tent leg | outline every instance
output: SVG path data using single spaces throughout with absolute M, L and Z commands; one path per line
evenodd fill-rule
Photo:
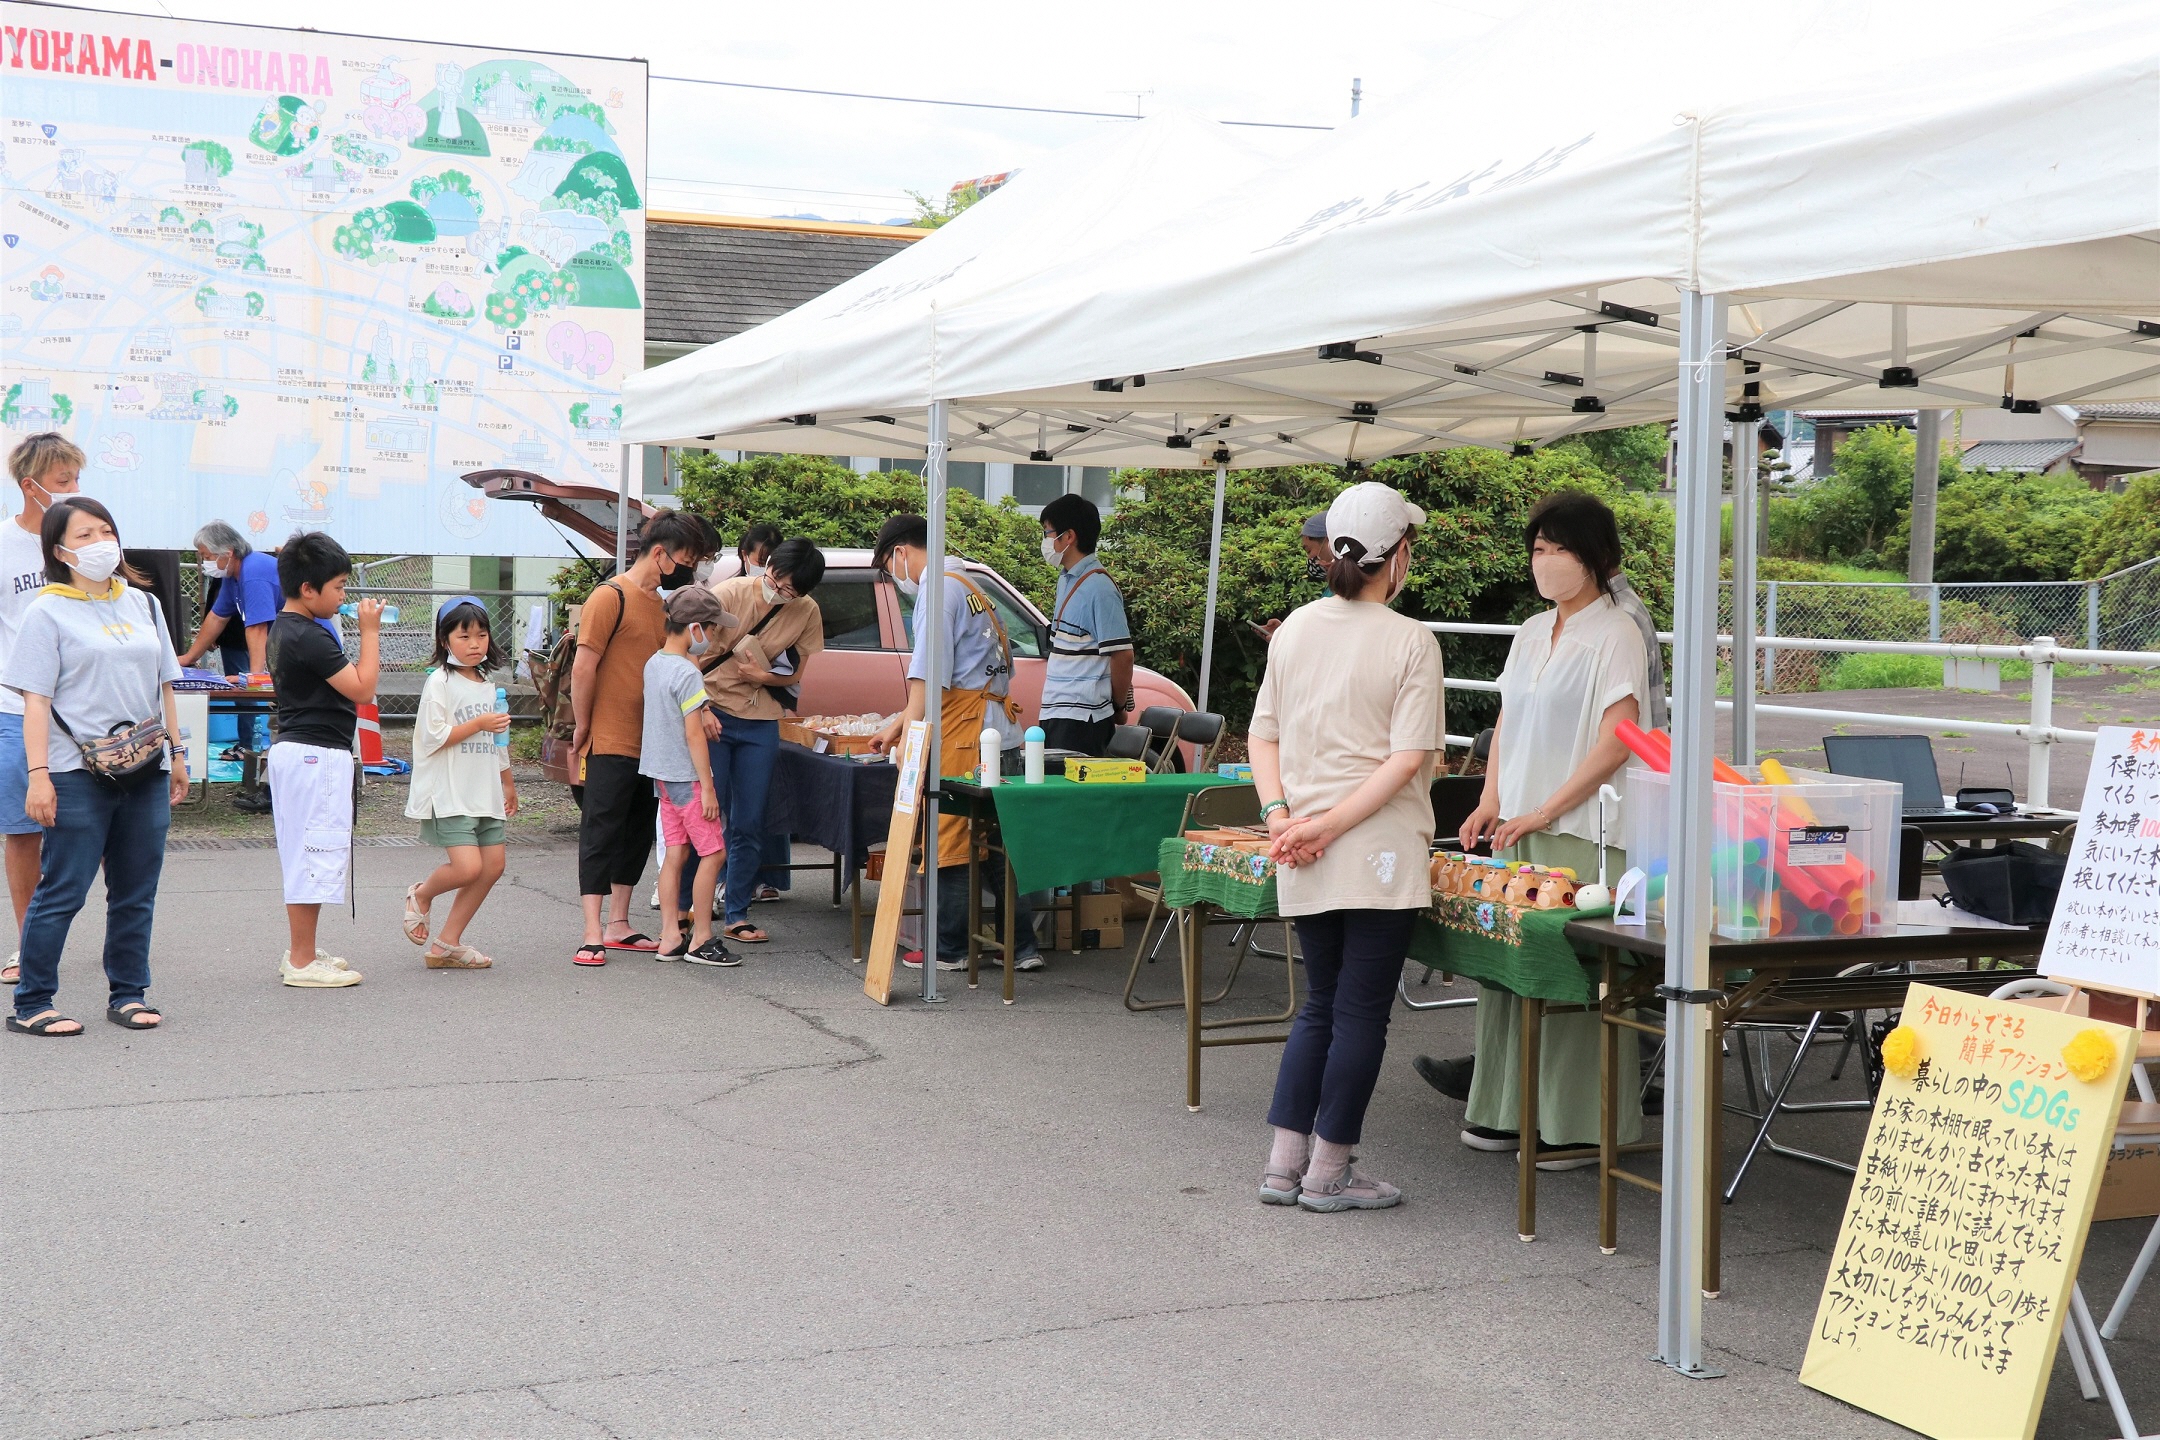
M 1675 466 L 1676 563 L 1671 812 L 1673 847 L 1667 895 L 1666 985 L 1668 1040 L 1660 1236 L 1658 1360 L 1684 1375 L 1700 1378 L 1722 1374 L 1704 1364 L 1702 1312 L 1708 1199 L 1713 1112 L 1720 1099 L 1710 1092 L 1709 1013 L 1697 1000 L 1709 985 L 1711 765 L 1714 747 L 1721 451 L 1726 362 L 1724 297 L 1682 291 L 1678 442 Z
M 926 836 L 921 914 L 922 937 L 921 998 L 925 1003 L 943 1003 L 937 991 L 938 855 L 940 760 L 943 685 L 947 682 L 942 607 L 946 547 L 948 406 L 945 400 L 933 400 L 929 407 L 925 470 L 929 555 L 918 593 L 916 624 L 925 628 L 925 649 L 931 672 L 926 679 L 926 729 L 924 762 L 927 778 Z
M 1215 629 L 1225 500 L 1227 464 L 1218 462 L 1215 468 L 1215 482 L 1212 512 L 1212 523 L 1197 704 L 1199 711 L 1208 711 Z
M 627 567 L 627 541 L 629 529 L 630 476 L 634 446 L 626 444 L 619 447 L 618 466 L 618 507 L 615 550 L 616 571 L 620 575 Z
M 1743 420 L 1731 426 L 1734 451 L 1733 549 L 1734 573 L 1732 596 L 1733 744 L 1734 764 L 1752 766 L 1756 757 L 1756 671 L 1754 595 L 1757 566 L 1755 511 L 1758 502 L 1756 433 L 1754 423 Z

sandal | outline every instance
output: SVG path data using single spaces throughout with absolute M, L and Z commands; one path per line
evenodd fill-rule
M 656 961 L 683 961 L 690 951 L 689 940 L 689 928 L 686 924 L 675 948 L 655 950 L 653 957 Z
M 633 932 L 618 940 L 608 940 L 603 942 L 606 949 L 640 952 L 653 952 L 659 948 L 658 942 L 640 932 Z
M 48 1011 L 26 1022 L 10 1014 L 6 1019 L 6 1028 L 10 1031 L 41 1037 L 54 1038 L 81 1035 L 83 1030 L 79 1023 L 54 1011 Z M 61 1024 L 74 1024 L 77 1028 L 70 1030 L 59 1030 L 52 1027 Z
M 1346 1164 L 1341 1176 L 1335 1182 L 1323 1184 L 1312 1179 L 1310 1174 L 1302 1181 L 1297 1203 L 1306 1210 L 1321 1213 L 1333 1213 L 1351 1210 L 1373 1210 L 1393 1207 L 1401 1201 L 1401 1191 L 1395 1186 L 1357 1172 L 1352 1164 Z
M 163 1018 L 161 1013 L 142 1002 L 130 1002 L 118 1007 L 108 1009 L 105 1016 L 111 1023 L 133 1030 L 157 1029 Z
M 444 947 L 438 941 L 429 947 L 424 956 L 425 967 L 432 969 L 481 969 L 492 967 L 493 960 L 468 945 L 461 944 Z
M 727 940 L 744 944 L 768 943 L 770 937 L 766 932 L 748 921 L 741 921 L 726 926 L 722 933 Z
M 1303 1172 L 1302 1167 L 1299 1172 L 1294 1173 L 1271 1170 L 1264 1171 L 1259 1189 L 1259 1198 L 1262 1204 L 1282 1206 L 1294 1206 L 1298 1204 Z
M 0 985 L 12 986 L 19 983 L 20 977 L 19 951 L 12 954 L 0 968 Z
M 416 945 L 425 945 L 429 938 L 429 924 L 428 907 L 418 902 L 418 892 L 424 882 L 415 882 L 405 893 L 403 916 L 403 929 L 407 939 Z
M 574 963 L 581 966 L 595 967 L 604 966 L 607 962 L 606 946 L 596 943 L 580 945 L 573 956 Z

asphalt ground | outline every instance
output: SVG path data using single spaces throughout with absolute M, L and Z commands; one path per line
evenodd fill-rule
M 845 924 L 816 879 L 758 914 L 776 936 L 734 971 L 626 959 L 575 970 L 574 853 L 546 831 L 513 844 L 508 875 L 470 933 L 499 963 L 491 972 L 428 972 L 396 928 L 399 892 L 433 860 L 418 848 L 361 848 L 357 919 L 326 918 L 324 940 L 368 977 L 350 991 L 293 991 L 275 983 L 281 915 L 274 853 L 206 836 L 169 854 L 159 899 L 153 996 L 170 1020 L 146 1036 L 97 1022 L 101 900 L 79 920 L 63 972 L 62 1004 L 93 1023 L 74 1041 L 0 1036 L 0 1132 L 10 1284 L 0 1315 L 0 1436 L 340 1440 L 350 1437 L 1301 1435 L 1865 1436 L 1904 1433 L 1803 1387 L 1795 1379 L 1848 1181 L 1784 1159 L 1764 1160 L 1727 1216 L 1727 1294 L 1705 1306 L 1715 1380 L 1685 1380 L 1654 1362 L 1655 1199 L 1624 1189 L 1620 1253 L 1598 1254 L 1592 1171 L 1542 1176 L 1540 1239 L 1516 1239 L 1513 1159 L 1460 1146 L 1461 1109 L 1414 1076 L 1411 1056 L 1468 1052 L 1469 1012 L 1398 1013 L 1360 1161 L 1407 1192 L 1395 1211 L 1326 1217 L 1256 1204 L 1275 1047 L 1209 1051 L 1203 1112 L 1185 1110 L 1180 1017 L 1122 1010 L 1123 956 L 1054 954 L 1007 1009 L 991 983 L 926 1007 L 908 973 L 890 1009 L 864 998 Z M 2160 1413 L 2158 1292 L 2113 1349 L 2134 1408 Z M 2096 1229 L 2086 1255 L 2087 1292 L 2104 1307 L 2147 1228 L 2125 1221 Z M 2110 1435 L 2105 1408 L 2078 1401 L 2059 1362 L 2041 1435 Z M 1784 1134 L 1835 1154 L 1857 1153 L 1864 1116 L 1796 1117 Z M 1280 1005 L 1282 965 L 1254 960 L 1237 986 L 1240 1006 Z M 1826 1046 L 1797 1095 L 1855 1095 Z M 1167 962 L 1147 969 L 1153 994 L 1173 984 Z

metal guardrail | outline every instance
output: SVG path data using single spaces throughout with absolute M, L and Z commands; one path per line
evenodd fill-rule
M 1849 722 L 1859 713 L 1881 722 L 1936 733 L 1984 733 L 2024 739 L 2029 743 L 2025 804 L 2047 806 L 2052 746 L 2059 743 L 2095 744 L 2098 732 L 2055 726 L 2052 715 L 2055 668 L 2059 663 L 2132 669 L 2160 669 L 2160 652 L 2061 646 L 2053 636 L 2041 636 L 2026 644 L 1900 642 L 1759 635 L 1753 647 L 1761 653 L 1761 674 L 1769 671 L 1771 658 L 1778 652 L 1910 654 L 1925 658 L 2029 662 L 2032 667 L 2029 720 L 2023 724 L 1942 717 L 1839 710 L 1754 702 L 1755 714 Z M 1427 620 L 1426 627 L 1436 633 L 1512 637 L 1520 626 Z M 1452 689 L 1496 694 L 1498 682 L 1447 677 L 1444 684 Z M 1468 746 L 1472 737 L 1448 734 L 1447 744 Z M 1721 633 L 1718 643 L 1729 650 L 1733 637 Z M 1734 701 L 1720 698 L 1717 708 L 1731 711 Z M 1671 642 L 1671 632 L 1660 632 L 1659 639 Z

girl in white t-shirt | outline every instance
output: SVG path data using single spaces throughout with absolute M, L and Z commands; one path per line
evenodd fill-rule
M 463 942 L 464 930 L 505 868 L 506 819 L 516 813 L 517 797 L 507 745 L 497 740 L 509 730 L 509 715 L 497 708 L 496 688 L 485 678 L 507 662 L 494 638 L 486 611 L 476 597 L 460 596 L 445 602 L 437 612 L 434 664 L 420 694 L 413 741 L 413 772 L 406 815 L 420 820 L 422 840 L 445 848 L 447 860 L 406 892 L 403 931 L 414 944 L 423 946 L 428 968 L 487 969 L 493 960 Z M 455 893 L 443 928 L 430 938 L 428 913 L 435 897 Z
M 1280 913 L 1293 920 L 1307 977 L 1307 996 L 1286 1043 L 1268 1116 L 1275 1138 L 1259 1191 L 1262 1202 L 1326 1212 L 1390 1207 L 1401 1199 L 1397 1187 L 1354 1171 L 1349 1163 L 1381 1065 L 1394 995 L 1417 913 L 1429 904 L 1428 857 L 1434 822 L 1428 794 L 1435 756 L 1444 746 L 1443 665 L 1438 643 L 1426 627 L 1390 608 L 1408 580 L 1413 531 L 1426 516 L 1386 485 L 1367 481 L 1344 490 L 1327 511 L 1330 595 L 1295 611 L 1274 635 L 1248 735 L 1254 780 L 1276 861 Z

